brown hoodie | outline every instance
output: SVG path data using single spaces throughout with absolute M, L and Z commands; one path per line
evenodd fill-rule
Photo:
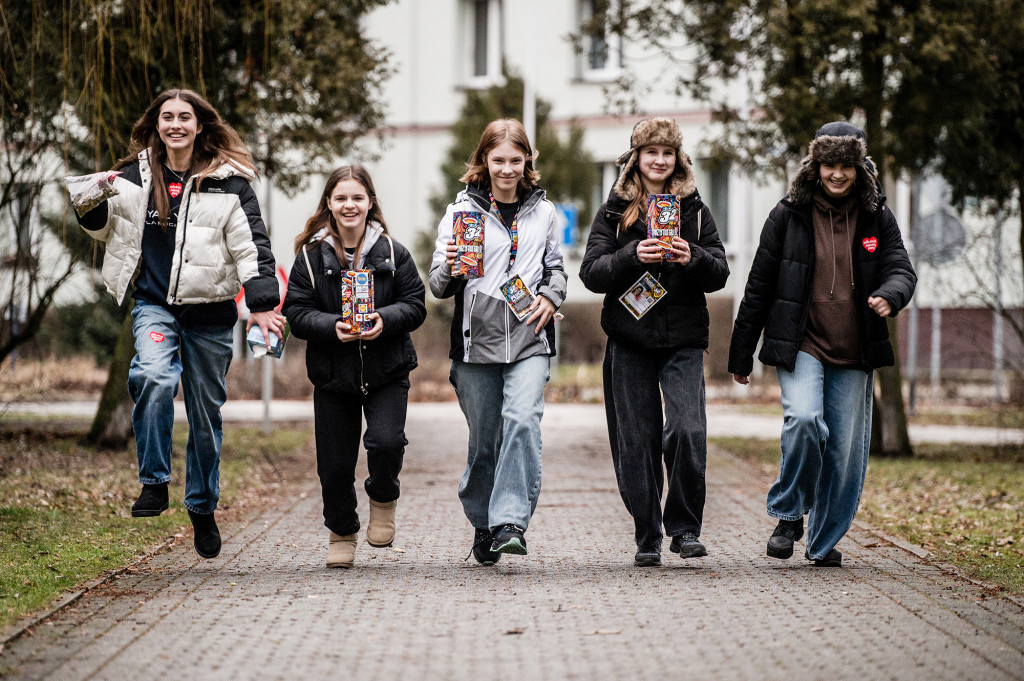
M 857 324 L 858 317 L 854 286 L 852 248 L 860 205 L 858 201 L 849 199 L 836 203 L 831 202 L 819 191 L 814 192 L 812 214 L 815 249 L 815 265 L 812 277 L 807 327 L 800 350 L 809 353 L 824 364 L 842 367 L 854 367 L 861 365 L 861 350 Z

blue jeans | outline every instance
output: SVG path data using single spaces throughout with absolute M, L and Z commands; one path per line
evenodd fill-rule
M 541 485 L 541 438 L 540 423 L 543 412 L 543 389 L 549 377 L 549 357 L 538 354 L 510 364 L 476 364 L 453 361 L 450 377 L 469 427 L 467 466 L 460 483 L 459 494 L 466 515 L 474 528 L 495 530 L 506 524 L 514 524 L 526 530 L 537 504 Z
M 136 441 L 140 480 L 144 484 L 161 484 L 171 480 L 171 458 L 174 412 L 173 401 L 181 379 L 189 430 L 186 451 L 185 504 L 187 509 L 200 514 L 211 514 L 216 509 L 219 497 L 219 467 L 222 436 L 221 407 L 226 400 L 226 375 L 232 356 L 232 327 L 206 326 L 186 328 L 164 307 L 136 300 L 132 313 L 136 352 L 129 369 L 128 390 L 135 403 L 132 419 Z
M 822 559 L 849 530 L 858 508 L 867 468 L 871 428 L 872 392 L 872 373 L 856 369 L 848 369 L 825 365 L 807 353 L 799 352 L 793 372 L 779 368 L 777 372 L 781 389 L 784 423 L 781 439 L 782 456 L 779 476 L 768 493 L 767 510 L 771 517 L 788 520 L 800 520 L 809 511 L 806 542 L 808 558 Z

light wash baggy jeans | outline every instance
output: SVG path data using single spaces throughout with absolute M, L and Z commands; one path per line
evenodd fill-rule
M 768 492 L 767 511 L 771 517 L 788 520 L 800 520 L 809 510 L 806 545 L 809 559 L 822 559 L 837 544 L 850 528 L 858 508 L 866 474 L 871 431 L 872 399 L 872 372 L 827 366 L 805 352 L 799 352 L 792 373 L 780 367 L 777 371 L 782 394 L 784 424 L 781 436 L 782 455 L 779 476 Z
M 171 456 L 174 413 L 173 401 L 181 379 L 189 430 L 186 447 L 185 504 L 187 509 L 200 514 L 213 514 L 219 499 L 219 466 L 222 438 L 222 420 L 220 410 L 226 399 L 226 375 L 232 356 L 232 327 L 210 326 L 184 328 L 168 310 L 158 305 L 137 300 L 132 311 L 136 353 L 129 370 L 129 392 L 135 403 L 132 418 L 136 441 L 140 481 L 144 484 L 161 484 L 171 480 Z
M 544 406 L 543 391 L 549 376 L 549 356 L 536 355 L 508 364 L 477 364 L 453 361 L 450 377 L 469 427 L 467 465 L 459 486 L 459 496 L 468 519 L 474 528 L 496 530 L 507 523 L 526 529 L 536 507 L 541 487 L 541 437 L 540 424 Z

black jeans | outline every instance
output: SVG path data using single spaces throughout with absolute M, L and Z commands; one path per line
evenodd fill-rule
M 331 392 L 316 388 L 313 393 L 317 470 L 321 483 L 324 508 L 325 526 L 338 535 L 357 533 L 360 527 L 354 483 L 362 419 L 365 414 L 366 426 L 363 443 L 367 453 L 368 476 L 363 487 L 370 499 L 382 503 L 394 501 L 400 496 L 399 476 L 402 466 L 405 447 L 408 443 L 404 433 L 410 380 L 406 377 L 389 383 L 367 395 Z
M 663 524 L 667 535 L 674 536 L 686 532 L 700 534 L 705 500 L 706 432 L 705 392 L 702 349 L 696 348 L 653 350 L 631 347 L 609 338 L 604 361 L 603 376 L 606 411 L 613 462 L 620 494 L 635 523 L 635 537 L 639 549 L 660 550 Z M 661 504 L 664 482 L 663 462 L 667 470 L 668 490 L 663 513 Z M 664 399 L 664 420 L 662 409 L 662 395 Z

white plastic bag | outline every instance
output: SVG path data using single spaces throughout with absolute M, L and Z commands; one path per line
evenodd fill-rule
M 81 217 L 111 197 L 119 194 L 113 183 L 116 177 L 121 174 L 120 171 L 102 171 L 88 175 L 64 177 L 63 181 L 67 187 L 73 205 L 78 216 Z

